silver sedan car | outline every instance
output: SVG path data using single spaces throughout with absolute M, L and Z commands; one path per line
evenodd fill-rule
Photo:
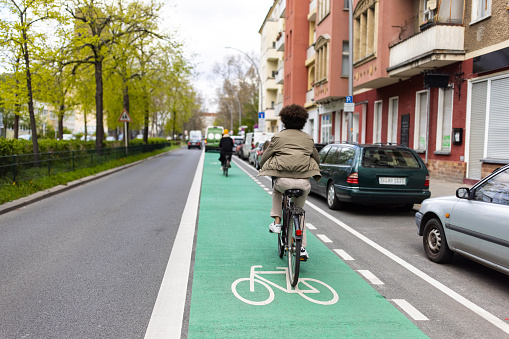
M 422 203 L 420 210 L 416 214 L 415 219 L 418 229 L 418 234 L 423 237 L 424 252 L 431 261 L 439 263 L 447 262 L 456 253 L 499 271 L 509 275 L 509 165 L 505 165 L 477 183 L 471 188 L 459 188 L 454 196 L 442 197 L 427 199 Z

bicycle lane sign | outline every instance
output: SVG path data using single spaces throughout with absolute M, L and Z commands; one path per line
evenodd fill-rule
M 205 157 L 200 204 L 188 332 L 188 338 L 200 338 L 287 337 L 291 333 L 323 338 L 351 337 L 380 338 L 384 332 L 393 337 L 426 338 L 416 326 L 308 231 L 308 249 L 312 258 L 301 265 L 300 280 L 295 290 L 290 287 L 286 277 L 286 257 L 279 258 L 277 254 L 277 236 L 268 232 L 271 196 L 252 179 L 237 167 L 235 157 L 227 179 L 217 166 L 217 154 L 207 153 Z

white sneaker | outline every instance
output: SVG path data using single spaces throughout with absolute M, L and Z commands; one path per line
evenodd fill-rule
M 221 166 L 220 170 L 223 171 L 223 166 Z
M 275 222 L 272 222 L 269 226 L 269 232 L 272 233 L 280 233 L 281 231 L 281 224 L 275 224 Z
M 309 259 L 309 255 L 305 248 L 303 247 L 301 247 L 300 260 L 303 261 L 307 261 Z

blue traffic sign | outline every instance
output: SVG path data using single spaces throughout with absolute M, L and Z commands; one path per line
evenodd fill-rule
M 353 103 L 353 96 L 346 96 L 346 103 Z
M 264 119 L 265 117 L 265 112 L 259 112 L 259 114 L 258 118 L 260 119 Z

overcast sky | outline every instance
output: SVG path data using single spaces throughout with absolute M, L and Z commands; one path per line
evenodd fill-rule
M 248 53 L 254 53 L 258 56 L 260 52 L 260 37 L 259 30 L 274 0 L 169 0 L 163 10 L 164 26 L 179 31 L 179 40 L 184 42 L 187 53 L 197 54 L 193 61 L 197 64 L 197 70 L 199 74 L 195 81 L 195 87 L 208 101 L 207 106 L 210 111 L 215 112 L 216 108 L 210 100 L 214 97 L 216 84 L 211 74 L 214 64 L 223 61 L 226 55 L 238 54 L 242 55 L 242 53 L 224 47 L 233 47 Z

